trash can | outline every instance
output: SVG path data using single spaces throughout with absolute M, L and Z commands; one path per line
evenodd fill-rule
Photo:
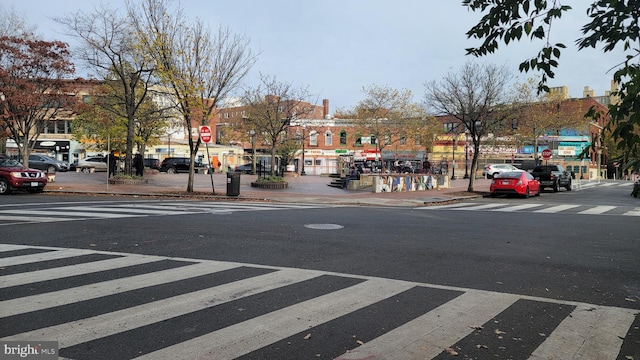
M 226 191 L 227 196 L 238 196 L 240 192 L 240 172 L 228 172 L 227 175 L 227 193 Z

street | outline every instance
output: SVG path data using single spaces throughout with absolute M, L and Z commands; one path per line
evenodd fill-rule
M 407 208 L 342 206 L 302 203 L 269 203 L 76 195 L 37 195 L 4 197 L 0 209 L 1 340 L 58 340 L 63 359 L 193 359 L 276 359 L 449 358 L 455 353 L 464 358 L 531 359 L 626 359 L 640 356 L 640 300 L 639 227 L 640 205 L 628 195 L 630 187 L 603 183 L 533 198 L 480 198 L 441 205 Z

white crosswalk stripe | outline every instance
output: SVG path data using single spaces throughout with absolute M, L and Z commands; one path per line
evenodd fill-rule
M 530 203 L 515 205 L 504 203 L 494 203 L 486 204 L 467 202 L 461 202 L 461 203 L 433 206 L 417 207 L 418 210 L 447 210 L 470 211 L 509 212 L 520 212 L 545 213 L 551 214 L 558 213 L 570 213 L 582 215 L 612 215 L 635 216 L 640 216 L 640 207 L 636 208 L 632 208 L 619 206 L 597 205 L 588 205 L 590 206 L 570 204 L 560 205 L 534 203 Z M 589 208 L 582 210 L 585 207 Z
M 137 353 L 137 359 L 232 359 L 272 346 L 278 342 L 307 332 L 416 288 L 455 293 L 451 298 L 410 320 L 387 330 L 381 335 L 361 343 L 354 342 L 353 348 L 335 355 L 339 360 L 372 359 L 432 359 L 476 331 L 479 325 L 492 324 L 494 319 L 522 300 L 573 307 L 558 323 L 552 332 L 544 335 L 538 346 L 528 355 L 528 359 L 615 359 L 629 330 L 638 314 L 638 310 L 488 291 L 300 269 L 258 266 L 248 264 L 58 248 L 0 244 L 0 253 L 16 251 L 42 251 L 35 254 L 0 257 L 0 268 L 8 269 L 15 265 L 35 264 L 39 262 L 85 255 L 104 255 L 112 258 L 36 271 L 11 273 L 0 277 L 0 288 L 10 292 L 12 287 L 91 274 L 164 260 L 186 262 L 184 266 L 137 275 L 0 301 L 0 321 L 4 322 L 5 335 L 0 341 L 19 341 L 42 339 L 58 341 L 62 357 L 67 349 L 125 333 L 133 337 L 138 330 L 207 309 L 211 309 L 243 299 L 326 276 L 356 280 L 353 284 L 261 314 L 179 342 L 165 345 L 159 338 L 157 348 Z M 150 299 L 146 302 L 103 313 L 96 309 L 95 316 L 46 326 L 24 332 L 6 335 L 12 321 L 21 321 L 19 315 L 27 316 L 34 311 L 56 311 L 55 307 L 66 304 L 74 304 L 115 294 L 125 297 L 127 292 L 234 269 L 242 268 L 263 268 L 264 273 L 159 299 Z M 118 347 L 119 343 L 106 342 L 108 347 Z M 140 335 L 145 337 L 142 341 L 152 342 L 156 339 Z M 46 313 L 37 316 L 46 320 Z
M 206 213 L 223 213 L 255 211 L 320 208 L 324 205 L 300 204 L 288 204 L 228 202 L 214 202 L 182 201 L 178 202 L 168 201 L 159 201 L 157 202 L 115 203 L 96 203 L 89 205 L 44 207 L 40 208 L 4 209 L 0 210 L 0 226 L 7 225 L 13 225 L 21 223 L 37 223 L 97 219 L 111 219 L 150 216 L 167 216 Z

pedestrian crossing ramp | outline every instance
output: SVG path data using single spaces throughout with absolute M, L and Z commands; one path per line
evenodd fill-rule
M 236 263 L 105 252 L 89 250 L 11 245 L 0 245 L 0 341 L 40 340 L 57 341 L 61 359 L 310 359 L 315 358 L 360 359 L 445 359 L 455 353 L 463 358 L 571 359 L 615 359 L 633 351 L 625 341 L 628 331 L 638 324 L 638 310 L 478 290 L 327 272 Z
M 302 204 L 225 202 L 199 202 L 195 201 L 179 202 L 164 201 L 160 202 L 148 202 L 142 201 L 133 203 L 111 202 L 73 205 L 69 206 L 54 206 L 23 208 L 0 208 L 0 225 L 12 225 L 18 223 L 38 223 L 100 219 L 110 219 L 157 216 L 168 216 L 209 213 L 223 215 L 237 212 L 264 211 L 319 208 L 323 205 Z

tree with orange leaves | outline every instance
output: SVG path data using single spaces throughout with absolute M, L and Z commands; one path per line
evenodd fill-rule
M 66 79 L 75 72 L 74 66 L 71 62 L 67 44 L 57 41 L 51 42 L 47 41 L 4 36 L 0 38 L 0 131 L 7 133 L 9 137 L 15 140 L 24 164 L 28 167 L 28 158 L 35 144 L 47 121 L 53 119 L 62 111 L 66 111 L 74 105 L 75 99 L 70 93 Z

